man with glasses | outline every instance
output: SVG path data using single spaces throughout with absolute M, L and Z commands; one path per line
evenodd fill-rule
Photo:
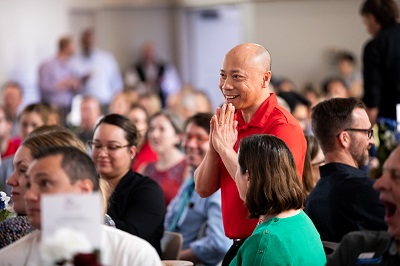
M 365 172 L 359 168 L 368 164 L 369 158 L 368 150 L 374 143 L 373 130 L 363 102 L 356 98 L 334 98 L 320 103 L 313 108 L 312 119 L 312 128 L 325 156 L 326 165 L 320 167 L 321 178 L 307 200 L 305 210 L 315 225 L 320 234 L 323 241 L 340 242 L 343 236 L 349 232 L 363 230 L 386 230 L 386 225 L 383 218 L 385 213 L 384 206 L 379 200 L 379 193 L 373 189 L 373 180 Z

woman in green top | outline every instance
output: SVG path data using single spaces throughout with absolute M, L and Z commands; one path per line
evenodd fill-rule
M 292 154 L 282 140 L 272 135 L 253 135 L 241 140 L 238 159 L 239 165 L 235 176 L 235 180 L 241 198 L 245 203 L 249 213 L 249 218 L 259 218 L 259 223 L 253 233 L 244 243 L 239 250 L 237 255 L 230 265 L 310 265 L 317 266 L 326 264 L 326 258 L 319 234 L 312 222 L 302 209 L 306 197 L 301 186 Z

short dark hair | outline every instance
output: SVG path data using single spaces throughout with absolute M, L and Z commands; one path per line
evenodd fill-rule
M 100 120 L 95 127 L 94 131 L 102 124 L 108 124 L 116 126 L 124 130 L 125 134 L 125 138 L 130 146 L 136 146 L 138 145 L 138 141 L 140 137 L 140 134 L 135 125 L 126 117 L 122 115 L 116 114 L 110 114 L 101 118 Z
M 210 132 L 210 121 L 213 115 L 212 113 L 198 113 L 188 118 L 185 123 L 184 130 L 189 125 L 187 124 L 193 123 L 198 126 L 202 128 L 209 134 Z
M 250 181 L 250 185 L 246 195 L 245 203 L 249 212 L 249 218 L 259 218 L 260 215 L 278 214 L 284 211 L 302 208 L 306 197 L 304 193 L 298 176 L 295 162 L 292 154 L 285 143 L 280 139 L 272 135 L 261 134 L 257 134 L 246 137 L 241 140 L 238 159 L 241 175 L 248 171 Z
M 399 17 L 399 10 L 398 6 L 394 0 L 366 0 L 362 5 L 360 9 L 360 14 L 363 15 L 372 14 L 375 18 L 383 27 L 392 24 L 396 23 L 396 21 Z
M 32 153 L 34 159 L 38 160 L 46 157 L 60 155 L 62 156 L 61 166 L 64 171 L 68 176 L 72 184 L 79 180 L 88 179 L 92 181 L 94 190 L 97 191 L 99 190 L 99 176 L 96 168 L 91 158 L 84 152 L 74 147 L 62 146 L 56 146 L 54 147 L 44 147 L 40 148 Z
M 358 98 L 351 97 L 349 98 L 334 98 L 327 100 L 321 102 L 312 108 L 312 129 L 324 153 L 333 150 L 336 136 L 343 130 L 351 126 L 353 122 L 353 118 L 352 113 L 354 109 L 359 108 L 365 109 L 364 103 Z

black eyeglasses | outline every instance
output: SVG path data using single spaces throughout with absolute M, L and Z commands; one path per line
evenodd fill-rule
M 344 131 L 351 131 L 362 132 L 367 133 L 368 140 L 369 138 L 370 140 L 373 136 L 373 128 L 369 129 L 362 129 L 352 128 L 348 128 L 343 130 Z M 337 136 L 338 136 L 341 134 L 339 133 Z

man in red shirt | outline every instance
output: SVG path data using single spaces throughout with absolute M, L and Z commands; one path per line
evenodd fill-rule
M 300 179 L 302 175 L 306 150 L 306 141 L 302 129 L 294 117 L 282 107 L 278 106 L 275 94 L 269 92 L 268 86 L 271 78 L 271 58 L 269 52 L 261 45 L 250 43 L 244 43 L 235 47 L 225 56 L 220 73 L 220 79 L 219 86 L 226 101 L 221 108 L 217 108 L 216 113 L 211 120 L 210 124 L 211 128 L 209 142 L 210 148 L 202 162 L 195 173 L 196 192 L 203 197 L 208 197 L 221 187 L 222 208 L 225 233 L 229 238 L 233 239 L 234 243 L 225 257 L 222 265 L 228 265 L 235 256 L 240 246 L 253 231 L 258 221 L 247 219 L 248 212 L 238 193 L 234 179 L 237 169 L 237 153 L 240 141 L 244 137 L 255 134 L 271 134 L 283 139 L 293 154 L 296 163 Z

